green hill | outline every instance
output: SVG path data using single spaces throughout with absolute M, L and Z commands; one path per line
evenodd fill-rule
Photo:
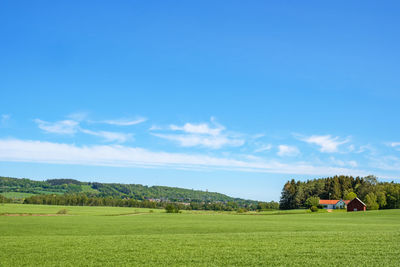
M 57 195 L 72 194 L 83 194 L 89 197 L 107 198 L 108 197 L 120 199 L 149 200 L 171 202 L 212 202 L 210 203 L 220 202 L 224 203 L 233 202 L 240 206 L 245 205 L 257 204 L 257 201 L 234 198 L 220 193 L 163 186 L 146 186 L 138 184 L 99 183 L 97 182 L 83 182 L 72 179 L 51 179 L 44 181 L 36 181 L 28 179 L 23 179 L 7 177 L 0 177 L 0 194 L 9 198 L 25 198 L 29 196 L 36 195 L 53 194 Z

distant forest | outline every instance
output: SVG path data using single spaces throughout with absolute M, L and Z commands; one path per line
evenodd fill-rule
M 219 193 L 163 186 L 146 186 L 138 184 L 129 184 L 86 182 L 82 182 L 72 179 L 51 179 L 44 181 L 35 181 L 28 179 L 22 179 L 7 177 L 0 177 L 0 202 L 22 202 L 28 204 L 72 205 L 113 206 L 160 208 L 164 207 L 169 203 L 173 203 L 183 209 L 218 210 L 236 210 L 240 209 L 249 210 L 257 210 L 278 209 L 280 205 L 276 202 L 261 202 L 230 197 L 226 195 Z
M 335 177 L 324 178 L 304 181 L 306 182 L 292 180 L 287 182 L 283 188 L 280 201 L 280 209 L 294 209 L 308 207 L 310 202 L 314 199 L 318 198 L 323 199 L 350 199 L 357 197 L 363 201 L 367 205 L 367 209 L 396 209 L 400 208 L 400 184 L 392 182 L 379 182 L 375 176 L 360 177 L 344 176 L 333 176 Z

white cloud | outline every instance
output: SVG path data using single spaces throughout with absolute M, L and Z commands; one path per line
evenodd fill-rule
M 218 149 L 224 146 L 242 146 L 245 142 L 245 140 L 241 138 L 236 134 L 230 133 L 225 131 L 225 127 L 217 123 L 214 118 L 211 118 L 212 125 L 205 123 L 193 124 L 195 123 L 185 123 L 183 126 L 171 125 L 167 129 L 174 132 L 181 132 L 179 133 L 152 133 L 152 135 L 165 139 L 176 142 L 181 146 L 186 147 L 194 147 L 198 146 L 211 148 L 214 149 Z M 149 130 L 162 130 L 161 128 L 157 127 L 153 127 Z
M 212 136 L 190 135 L 183 135 L 163 134 L 159 134 L 153 133 L 152 135 L 165 139 L 178 142 L 181 146 L 185 147 L 189 147 L 202 146 L 211 148 L 216 149 L 220 148 L 223 146 L 240 146 L 244 144 L 244 140 L 238 139 L 231 139 L 225 136 Z
M 282 157 L 285 156 L 296 156 L 300 154 L 300 152 L 297 147 L 293 146 L 283 145 L 279 145 L 278 148 L 278 152 L 277 154 Z
M 390 144 L 391 147 L 396 147 L 400 146 L 400 142 L 393 142 L 391 143 Z
M 118 132 L 98 131 L 93 131 L 85 129 L 80 128 L 80 131 L 83 133 L 91 135 L 96 136 L 103 138 L 106 142 L 112 142 L 123 143 L 125 142 L 133 139 L 133 135 L 131 134 L 122 133 Z
M 113 142 L 122 143 L 133 139 L 133 135 L 125 133 L 104 131 L 96 131 L 85 129 L 81 127 L 79 121 L 69 120 L 58 121 L 53 123 L 44 121 L 39 119 L 34 120 L 38 125 L 38 127 L 44 131 L 49 133 L 62 134 L 66 134 L 73 135 L 79 132 L 90 135 L 97 136 L 103 138 L 107 142 Z
M 211 135 L 215 136 L 220 135 L 221 131 L 223 131 L 225 128 L 219 125 L 215 128 L 211 128 L 208 124 L 204 123 L 197 124 L 187 123 L 185 125 L 181 127 L 174 125 L 170 125 L 170 129 L 176 131 L 183 131 L 187 133 L 196 134 L 200 134 Z
M 380 157 L 370 157 L 371 165 L 373 167 L 384 170 L 389 171 L 395 171 L 398 173 L 400 170 L 400 158 L 395 156 L 382 156 Z
M 267 151 L 271 149 L 272 147 L 272 145 L 270 144 L 257 144 L 257 148 L 253 151 L 256 153 Z
M 72 120 L 68 120 L 58 121 L 53 123 L 44 121 L 39 119 L 37 119 L 33 120 L 37 123 L 38 127 L 44 131 L 49 133 L 64 134 L 74 134 L 78 131 L 79 127 L 79 122 Z
M 312 135 L 312 136 L 304 138 L 300 138 L 300 141 L 301 140 L 308 143 L 313 144 L 320 146 L 320 151 L 323 152 L 329 153 L 338 152 L 338 147 L 343 144 L 347 143 L 350 141 L 348 139 L 342 140 L 341 141 L 339 137 L 333 137 L 330 135 L 324 135 L 320 136 L 316 135 Z
M 345 166 L 354 167 L 352 168 L 358 167 L 358 163 L 357 162 L 353 160 L 347 161 L 340 160 L 333 157 L 330 157 L 331 162 L 336 165 L 341 166 Z
M 3 114 L 1 115 L 0 126 L 3 125 L 3 126 L 7 124 L 11 117 L 11 115 L 7 114 Z
M 85 165 L 104 166 L 127 167 L 161 167 L 179 169 L 185 168 L 196 169 L 221 169 L 233 171 L 278 173 L 295 174 L 320 175 L 331 175 L 340 174 L 360 176 L 368 175 L 368 172 L 352 169 L 330 167 L 328 166 L 313 166 L 312 164 L 301 162 L 290 164 L 281 163 L 276 161 L 272 161 L 262 160 L 258 158 L 238 159 L 225 157 L 214 157 L 198 154 L 189 154 L 160 152 L 156 152 L 141 148 L 131 147 L 119 145 L 106 145 L 78 146 L 70 144 L 25 140 L 11 139 L 0 139 L 0 161 L 44 163 Z
M 152 125 L 149 129 L 149 131 L 162 130 L 163 130 L 163 128 L 157 125 Z
M 139 124 L 146 121 L 148 119 L 144 118 L 133 119 L 129 119 L 121 118 L 123 119 L 107 120 L 99 121 L 96 123 L 102 123 L 111 125 L 122 126 L 129 126 Z
M 87 120 L 88 116 L 88 113 L 86 112 L 75 112 L 77 113 L 73 113 L 67 116 L 65 116 L 69 119 L 80 122 L 86 120 Z

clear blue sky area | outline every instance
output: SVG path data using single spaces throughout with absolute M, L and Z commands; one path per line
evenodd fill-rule
M 289 179 L 309 179 L 342 174 L 358 176 L 373 174 L 384 180 L 398 180 L 400 169 L 400 67 L 399 1 L 111 1 L 1 1 L 0 10 L 0 175 L 31 178 L 39 180 L 59 177 L 93 181 L 166 185 L 222 192 L 233 196 L 261 200 L 278 200 L 284 183 Z

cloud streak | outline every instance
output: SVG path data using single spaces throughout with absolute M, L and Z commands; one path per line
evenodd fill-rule
M 123 119 L 107 120 L 99 121 L 95 123 L 100 123 L 112 125 L 119 126 L 130 126 L 139 124 L 144 122 L 148 120 L 145 118 L 139 118 L 137 119 Z
M 34 119 L 40 129 L 48 133 L 51 133 L 63 135 L 73 135 L 79 132 L 82 133 L 94 136 L 101 137 L 104 141 L 108 142 L 112 142 L 123 143 L 133 139 L 133 135 L 125 133 L 118 132 L 102 131 L 96 131 L 85 129 L 81 127 L 79 122 L 74 120 L 66 120 L 58 121 L 53 123 L 44 121 L 39 119 Z
M 133 139 L 133 135 L 131 134 L 121 133 L 117 132 L 99 131 L 93 131 L 81 128 L 80 131 L 83 133 L 91 135 L 96 136 L 103 138 L 104 141 L 108 142 L 112 142 L 123 143 Z
M 11 117 L 11 115 L 7 114 L 2 114 L 1 117 L 0 122 L 0 126 L 3 126 L 7 124 Z
M 34 119 L 35 123 L 37 123 L 38 127 L 44 131 L 49 133 L 62 134 L 67 134 L 72 135 L 76 133 L 79 129 L 79 122 L 72 120 L 65 120 L 59 121 L 52 123 L 44 121 L 39 119 Z
M 258 153 L 271 150 L 272 149 L 272 145 L 270 144 L 257 144 L 256 143 L 257 147 L 254 151 L 254 153 Z
M 400 142 L 394 142 L 390 143 L 390 146 L 395 148 L 400 147 Z
M 319 175 L 332 175 L 336 174 L 357 175 L 363 176 L 368 174 L 360 170 L 322 166 L 314 166 L 310 164 L 302 162 L 287 164 L 272 160 L 268 161 L 255 157 L 251 159 L 241 159 L 207 156 L 209 155 L 175 153 L 151 151 L 146 149 L 119 145 L 105 145 L 79 146 L 71 144 L 26 140 L 12 139 L 0 139 L 0 161 L 66 164 L 97 166 L 130 167 L 158 167 L 179 169 L 186 168 L 195 170 L 202 169 L 218 169 L 234 171 L 276 173 L 296 174 Z
M 169 140 L 178 142 L 180 146 L 185 147 L 189 147 L 202 146 L 214 149 L 218 149 L 224 146 L 240 146 L 244 144 L 244 140 L 236 139 L 231 139 L 225 136 L 210 136 L 188 135 L 181 135 L 163 134 L 159 134 L 153 133 L 154 136 Z
M 342 140 L 341 141 L 339 137 L 333 137 L 330 135 L 313 135 L 309 137 L 299 138 L 299 139 L 307 143 L 314 144 L 320 147 L 320 152 L 329 153 L 339 152 L 338 151 L 338 147 L 343 144 L 347 143 L 350 141 L 348 139 Z
M 245 139 L 239 138 L 234 134 L 225 132 L 225 127 L 215 122 L 215 121 L 212 117 L 211 122 L 214 124 L 211 126 L 207 123 L 201 123 L 197 124 L 193 123 L 185 123 L 183 126 L 171 125 L 168 128 L 169 131 L 176 132 L 180 133 L 152 133 L 152 135 L 157 137 L 176 142 L 183 147 L 205 147 L 213 149 L 218 149 L 224 146 L 228 146 L 235 147 L 241 146 L 245 143 Z M 160 128 L 152 127 L 151 130 L 163 130 Z
M 278 151 L 277 155 L 281 156 L 282 157 L 288 156 L 292 157 L 296 156 L 300 154 L 300 152 L 297 147 L 293 146 L 283 145 L 279 145 L 278 147 Z

